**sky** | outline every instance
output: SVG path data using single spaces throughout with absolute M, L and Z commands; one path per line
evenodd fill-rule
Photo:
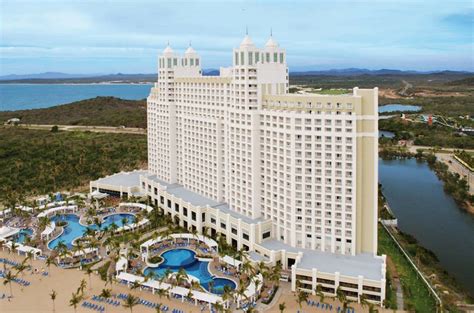
M 272 29 L 274 38 L 287 52 L 287 59 L 290 71 L 350 68 L 420 70 L 474 70 L 474 1 L 403 0 L 393 1 L 388 0 L 342 1 L 338 0 L 288 1 L 227 1 L 91 0 L 60 1 L 29 0 L 0 0 L 0 75 L 48 72 L 83 73 L 156 73 L 157 58 L 168 42 L 176 52 L 183 53 L 190 41 L 201 57 L 203 68 L 217 68 L 231 65 L 232 50 L 240 44 L 247 27 L 249 34 L 257 46 L 263 47 Z

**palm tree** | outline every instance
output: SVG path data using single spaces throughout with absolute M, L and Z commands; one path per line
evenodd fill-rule
M 233 292 L 232 288 L 228 285 L 225 285 L 223 289 L 222 299 L 226 302 L 232 299 L 233 299 Z
M 286 303 L 284 302 L 279 304 L 279 309 L 280 313 L 283 313 L 286 308 Z
M 34 253 L 32 251 L 28 251 L 27 254 L 27 258 L 26 256 L 25 261 L 29 260 L 30 261 L 30 265 L 32 268 L 32 262 L 34 257 Z
M 48 273 L 50 270 L 50 266 L 52 265 L 56 265 L 55 261 L 54 263 L 54 258 L 52 256 L 48 256 L 48 257 L 45 262 L 48 269 Z
M 297 303 L 298 303 L 300 308 L 302 308 L 302 303 L 306 302 L 308 298 L 308 294 L 302 290 L 298 288 L 297 293 Z
M 345 293 L 339 286 L 336 291 L 336 298 L 337 298 L 339 302 L 343 304 L 343 312 L 345 312 L 347 308 L 348 304 L 348 301 Z
M 17 275 L 21 274 L 23 277 L 23 272 L 29 267 L 26 265 L 27 259 L 26 257 L 22 262 L 23 263 L 20 263 L 14 266 L 14 269 L 17 271 L 16 275 Z
M 48 217 L 47 216 L 43 216 L 38 219 L 39 234 L 40 233 L 50 224 L 50 221 Z
M 55 290 L 51 290 L 53 291 L 49 294 L 51 299 L 53 303 L 53 312 L 55 312 L 55 300 L 57 296 L 57 294 Z
M 91 266 L 88 266 L 86 269 L 86 273 L 88 276 L 89 282 L 89 286 L 90 290 L 92 288 L 91 279 L 91 274 L 93 273 L 93 269 L 92 271 Z
M 368 298 L 366 294 L 361 294 L 359 298 L 360 299 L 360 303 L 362 307 L 368 306 L 369 308 L 369 313 L 378 313 L 378 310 L 374 308 L 374 304 L 368 301 Z
M 54 249 L 57 253 L 60 258 L 61 258 L 68 254 L 68 248 L 64 242 L 62 241 L 60 241 Z
M 282 269 L 282 264 L 279 260 L 273 268 L 273 269 L 272 273 L 270 277 L 273 283 L 277 286 L 279 286 L 280 282 L 281 275 Z
M 135 281 L 134 281 L 130 287 L 133 291 L 133 289 L 139 289 L 137 288 L 141 287 L 141 283 L 137 280 Z
M 82 296 L 81 296 L 77 293 L 72 293 L 72 296 L 69 302 L 69 306 L 72 306 L 74 308 L 74 312 L 76 312 L 77 308 L 77 306 L 82 300 Z
M 167 289 L 161 289 L 161 288 L 157 290 L 157 293 L 160 299 L 164 296 L 167 298 L 169 298 L 169 293 Z
M 175 277 L 177 284 L 180 285 L 183 283 L 188 281 L 189 277 L 187 273 L 184 269 L 185 268 L 180 268 L 176 274 Z
M 316 287 L 315 291 L 317 296 L 319 297 L 321 303 L 324 303 L 325 296 L 323 292 L 323 288 L 321 284 L 317 284 Z
M 83 279 L 80 282 L 80 284 L 77 290 L 78 295 L 80 291 L 82 297 L 84 294 L 84 290 L 85 290 L 87 286 L 87 282 Z
M 128 294 L 123 305 L 125 308 L 129 308 L 131 313 L 133 312 L 133 307 L 137 305 L 139 300 L 137 300 L 139 299 L 131 294 Z
M 161 311 L 162 303 L 157 303 L 155 307 L 156 313 L 161 313 Z
M 223 312 L 224 310 L 224 306 L 221 304 L 223 303 L 217 302 L 212 305 L 215 311 L 218 312 Z
M 10 297 L 13 297 L 12 288 L 12 284 L 11 286 L 12 281 L 16 278 L 16 274 L 15 276 L 9 269 L 9 271 L 5 273 L 3 279 L 4 277 L 3 285 L 5 285 L 9 284 L 10 292 Z
M 107 309 L 107 300 L 111 297 L 112 293 L 111 295 L 111 289 L 102 289 L 101 294 L 100 292 L 100 297 L 103 297 L 106 301 L 106 306 L 105 306 Z
M 242 263 L 241 267 L 241 271 L 249 276 L 252 276 L 254 274 L 254 270 L 250 262 L 246 260 Z
M 209 292 L 213 293 L 212 292 L 212 290 L 214 286 L 214 282 L 212 279 L 211 282 L 210 280 L 208 284 Z

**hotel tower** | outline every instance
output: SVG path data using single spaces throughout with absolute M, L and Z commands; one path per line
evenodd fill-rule
M 220 68 L 219 76 L 203 76 L 200 55 L 190 46 L 182 56 L 168 46 L 158 58 L 158 78 L 147 100 L 148 140 L 148 172 L 140 176 L 140 189 L 158 206 L 182 226 L 215 237 L 220 236 L 235 248 L 247 250 L 252 261 L 273 264 L 280 261 L 292 282 L 292 289 L 300 288 L 313 293 L 319 283 L 325 293 L 334 295 L 339 286 L 349 299 L 356 300 L 364 293 L 373 302 L 381 303 L 385 296 L 385 256 L 377 256 L 377 217 L 378 89 L 355 89 L 348 95 L 322 95 L 311 93 L 290 93 L 286 52 L 271 36 L 263 48 L 258 48 L 247 35 L 232 53 L 232 67 Z

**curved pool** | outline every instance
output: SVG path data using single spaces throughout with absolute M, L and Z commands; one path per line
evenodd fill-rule
M 26 240 L 27 237 L 29 237 L 31 238 L 33 234 L 33 230 L 30 228 L 25 228 L 20 230 L 15 239 L 16 244 L 17 243 L 24 244 Z
M 215 294 L 222 294 L 224 291 L 224 286 L 228 286 L 232 289 L 236 289 L 236 283 L 232 280 L 225 278 L 214 277 L 208 270 L 209 262 L 205 261 L 201 261 L 196 258 L 195 252 L 187 249 L 172 249 L 161 254 L 164 261 L 156 268 L 146 267 L 143 274 L 146 275 L 150 272 L 152 272 L 158 277 L 164 276 L 167 269 L 168 269 L 172 272 L 177 272 L 182 267 L 187 273 L 187 274 L 195 277 L 199 280 L 202 287 Z M 212 281 L 212 288 L 210 291 L 209 285 Z
M 92 224 L 87 226 L 83 225 L 79 222 L 79 216 L 72 214 L 65 214 L 61 215 L 55 215 L 50 220 L 56 223 L 62 221 L 68 224 L 63 228 L 63 232 L 56 238 L 52 240 L 48 243 L 48 248 L 52 250 L 61 242 L 62 242 L 66 245 L 68 249 L 72 248 L 74 240 L 84 235 L 88 228 L 98 230 L 99 228 L 96 224 Z M 136 217 L 132 214 L 126 213 L 118 213 L 116 214 L 112 214 L 105 217 L 100 228 L 102 230 L 109 227 L 113 224 L 117 225 L 119 227 L 133 223 Z

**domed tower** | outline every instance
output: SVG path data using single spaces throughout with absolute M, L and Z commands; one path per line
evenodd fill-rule
M 248 34 L 247 34 L 242 41 L 238 48 L 234 49 L 233 63 L 234 91 L 235 107 L 239 109 L 256 109 L 258 104 L 257 91 L 257 65 L 260 61 L 260 50 L 256 47 Z
M 283 94 L 288 93 L 289 83 L 288 69 L 286 62 L 286 53 L 285 49 L 282 49 L 274 38 L 272 34 L 271 34 L 263 50 L 261 64 L 259 68 L 260 73 L 258 82 L 263 84 L 262 90 L 263 94 Z
M 190 44 L 186 51 L 185 51 L 184 55 L 181 59 L 179 69 L 178 67 L 176 71 L 175 76 L 179 77 L 181 76 L 192 77 L 201 75 L 201 62 L 200 57 Z

